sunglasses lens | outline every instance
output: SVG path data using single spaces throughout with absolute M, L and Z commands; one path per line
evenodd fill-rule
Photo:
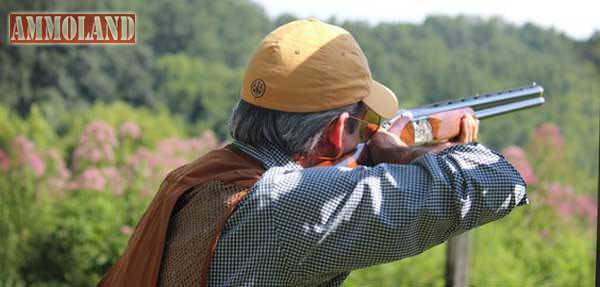
M 360 139 L 362 143 L 368 141 L 379 128 L 381 120 L 381 117 L 370 109 L 368 109 L 363 121 L 360 121 Z
M 381 116 L 380 116 L 376 113 L 370 109 L 368 109 L 366 114 L 365 117 L 365 121 L 370 122 L 368 123 L 374 124 L 378 126 L 381 124 Z
M 378 126 L 373 124 L 371 124 L 361 123 L 361 129 L 360 138 L 361 142 L 365 142 L 369 140 L 374 134 L 378 129 Z

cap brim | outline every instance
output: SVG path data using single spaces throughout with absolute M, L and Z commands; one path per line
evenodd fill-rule
M 398 110 L 398 102 L 394 92 L 382 84 L 372 79 L 370 93 L 367 97 L 362 100 L 370 109 L 384 118 L 388 119 L 393 118 L 395 114 Z

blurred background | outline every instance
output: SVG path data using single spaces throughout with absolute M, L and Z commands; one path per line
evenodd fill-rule
M 596 241 L 600 84 L 600 30 L 585 31 L 553 22 L 555 13 L 571 13 L 573 24 L 588 21 L 593 7 L 575 6 L 586 15 L 558 8 L 544 12 L 544 3 L 511 21 L 505 1 L 493 2 L 495 6 L 482 6 L 482 1 L 462 1 L 464 7 L 484 7 L 462 13 L 460 9 L 422 5 L 411 10 L 380 9 L 349 5 L 338 8 L 323 1 L 298 2 L 233 0 L 71 1 L 10 1 L 0 2 L 0 29 L 5 34 L 6 13 L 13 11 L 132 11 L 137 13 L 138 44 L 129 46 L 10 46 L 0 42 L 0 247 L 0 286 L 93 286 L 117 258 L 138 220 L 155 193 L 164 175 L 170 170 L 229 140 L 227 122 L 232 107 L 238 98 L 242 74 L 246 60 L 260 40 L 275 27 L 299 17 L 315 16 L 348 29 L 356 38 L 367 55 L 374 77 L 396 91 L 402 108 L 527 85 L 534 81 L 545 87 L 547 103 L 544 107 L 482 121 L 480 141 L 502 151 L 517 167 L 529 184 L 531 206 L 517 209 L 511 216 L 471 232 L 470 286 L 592 286 L 594 281 Z M 356 271 L 349 278 L 344 286 L 444 286 L 445 245 L 440 245 L 414 258 Z M 501 16 L 496 16 L 491 7 L 499 7 Z M 539 23 L 527 21 L 543 14 Z

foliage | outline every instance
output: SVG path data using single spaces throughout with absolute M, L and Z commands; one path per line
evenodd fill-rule
M 0 243 L 3 247 L 0 251 L 0 286 L 19 286 L 23 284 L 19 268 L 23 263 L 25 258 L 21 254 L 26 251 L 26 245 L 22 243 L 31 237 L 31 230 L 38 226 L 37 222 L 40 214 L 39 209 L 39 205 L 35 203 L 35 192 L 37 185 L 33 179 L 31 173 L 24 170 L 9 172 L 3 167 L 0 176 Z
M 227 119 L 238 96 L 244 64 L 262 37 L 274 27 L 296 19 L 292 14 L 269 19 L 261 8 L 249 1 L 161 0 L 123 2 L 124 1 L 3 1 L 0 5 L 0 19 L 11 11 L 42 10 L 69 11 L 136 11 L 140 40 L 137 45 L 112 47 L 82 46 L 0 46 L 0 222 L 0 286 L 93 286 L 119 253 L 166 172 L 194 158 L 228 138 Z M 497 18 L 429 16 L 422 24 L 386 23 L 371 25 L 364 22 L 329 20 L 350 30 L 367 54 L 374 77 L 395 90 L 402 108 L 524 85 L 536 81 L 545 87 L 547 103 L 543 108 L 482 121 L 482 141 L 504 152 L 528 181 L 532 204 L 505 219 L 472 232 L 471 283 L 475 286 L 568 286 L 591 285 L 593 260 L 597 184 L 600 99 L 600 32 L 581 42 L 554 31 L 527 24 L 517 27 Z M 417 257 L 353 272 L 347 286 L 443 286 L 444 246 L 438 246 Z
M 122 201 L 115 201 L 114 197 L 107 193 L 100 193 L 89 190 L 80 190 L 71 194 L 59 202 L 55 202 L 48 207 L 48 212 L 40 218 L 45 221 L 38 229 L 34 230 L 28 243 L 29 250 L 25 254 L 25 261 L 20 270 L 24 280 L 28 285 L 37 286 L 92 286 L 99 281 L 101 275 L 113 264 L 119 253 L 125 246 L 128 234 L 124 234 L 119 230 L 124 224 L 125 215 Z
M 444 286 L 445 258 L 446 250 L 445 245 L 439 245 L 429 250 L 418 256 L 387 264 L 380 265 L 353 272 L 344 283 L 344 286 L 352 287 L 357 286 Z
M 75 109 L 83 109 L 96 102 L 110 103 L 117 101 L 158 110 L 166 108 L 180 119 L 192 123 L 191 128 L 211 129 L 222 139 L 228 138 L 227 117 L 238 95 L 242 70 L 246 60 L 263 35 L 276 26 L 295 19 L 293 15 L 283 15 L 273 20 L 267 18 L 262 8 L 247 1 L 175 1 L 154 0 L 145 2 L 102 1 L 98 2 L 10 2 L 0 5 L 0 16 L 15 10 L 96 10 L 105 9 L 132 10 L 138 14 L 141 41 L 135 46 L 107 47 L 30 47 L 0 46 L 0 101 L 24 117 L 34 112 L 34 106 L 51 121 L 52 127 L 59 128 L 49 115 Z M 372 26 L 364 22 L 337 22 L 355 35 L 367 55 L 375 78 L 391 87 L 397 94 L 403 108 L 445 99 L 450 99 L 526 85 L 535 81 L 546 87 L 547 105 L 541 110 L 523 112 L 485 121 L 481 138 L 488 144 L 499 149 L 515 144 L 524 145 L 531 129 L 543 122 L 553 122 L 562 128 L 568 141 L 578 141 L 578 146 L 570 146 L 568 158 L 579 163 L 583 177 L 592 178 L 598 174 L 598 165 L 588 159 L 598 157 L 599 122 L 592 119 L 600 113 L 600 72 L 598 64 L 598 32 L 588 40 L 579 42 L 557 32 L 528 24 L 518 27 L 496 18 L 430 16 L 422 24 L 384 23 Z M 593 192 L 592 184 L 583 184 L 587 192 Z
M 64 138 L 59 138 L 45 118 L 34 111 L 24 120 L 0 105 L 0 116 L 11 120 L 12 125 L 0 124 L 0 128 L 7 132 L 0 143 L 0 242 L 5 248 L 0 253 L 0 285 L 55 286 L 93 286 L 105 271 L 113 264 L 140 216 L 167 172 L 191 160 L 217 145 L 217 140 L 211 132 L 205 132 L 196 137 L 183 139 L 176 123 L 167 112 L 155 116 L 144 109 L 136 109 L 120 103 L 109 105 L 97 105 L 73 120 L 62 128 Z M 28 138 L 38 138 L 42 144 L 38 145 Z M 160 125 L 168 130 L 154 129 Z
M 241 81 L 239 70 L 232 70 L 221 64 L 211 64 L 199 57 L 190 57 L 185 54 L 163 55 L 158 61 L 158 69 L 161 73 L 160 87 L 159 94 L 163 95 L 170 110 L 182 113 L 186 119 L 192 122 L 201 122 L 205 127 L 210 128 L 223 137 L 227 135 L 227 127 L 223 123 L 227 122 L 232 107 L 238 97 Z

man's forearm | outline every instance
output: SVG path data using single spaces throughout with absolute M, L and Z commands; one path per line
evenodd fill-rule
M 408 164 L 381 164 L 374 167 L 360 167 L 355 169 L 337 168 L 312 168 L 284 172 L 282 176 L 272 177 L 278 184 L 267 189 L 275 207 L 272 216 L 280 228 L 274 229 L 279 238 L 286 238 L 278 244 L 286 255 L 287 268 L 295 269 L 313 266 L 312 274 L 328 274 L 356 269 L 417 255 L 429 248 L 446 240 L 451 236 L 503 217 L 516 206 L 526 204 L 527 198 L 524 182 L 516 170 L 499 154 L 479 144 L 460 144 L 446 149 L 436 154 L 435 150 L 445 146 L 423 147 L 404 152 L 406 158 L 425 153 Z M 310 178 L 319 178 L 318 183 Z
M 406 147 L 376 148 L 369 146 L 367 147 L 367 151 L 370 164 L 375 165 L 382 163 L 403 164 L 407 164 L 411 162 L 415 159 L 429 152 L 437 153 L 455 144 L 452 143 L 447 142 L 434 145 L 428 145 L 413 147 Z

